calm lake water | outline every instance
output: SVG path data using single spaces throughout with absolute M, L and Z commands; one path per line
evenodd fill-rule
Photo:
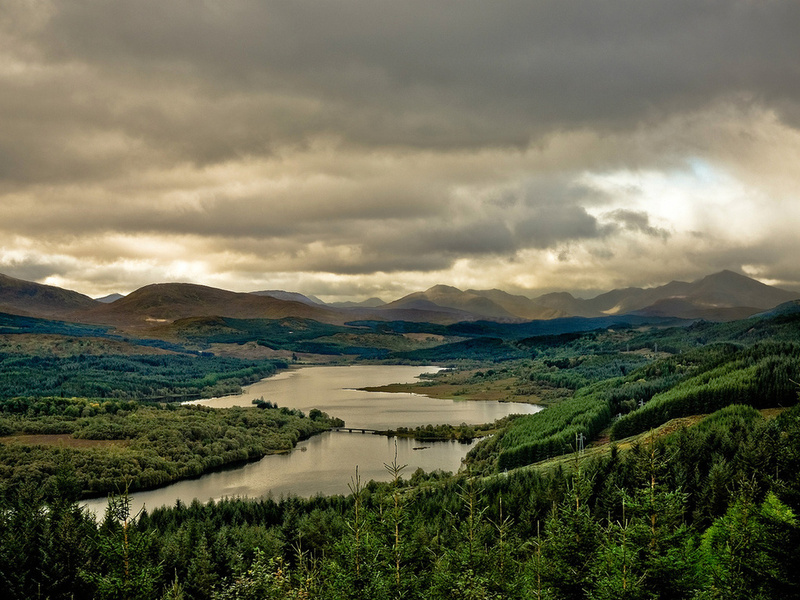
M 384 466 L 394 460 L 396 442 L 398 465 L 408 465 L 402 474 L 408 478 L 416 469 L 457 471 L 464 457 L 473 444 L 445 442 L 423 444 L 418 441 L 356 433 L 328 432 L 299 443 L 290 454 L 267 456 L 256 462 L 132 495 L 134 508 L 173 505 L 178 499 L 187 504 L 196 498 L 203 502 L 224 497 L 258 497 L 271 494 L 275 497 L 290 495 L 308 497 L 318 494 L 346 494 L 357 465 L 360 477 L 365 482 L 371 479 L 387 481 L 390 477 Z M 347 426 L 381 429 L 432 424 L 487 423 L 513 413 L 534 413 L 542 408 L 535 405 L 486 401 L 459 401 L 435 399 L 419 395 L 364 392 L 357 388 L 415 381 L 419 374 L 438 371 L 437 367 L 371 365 L 365 366 L 299 368 L 284 372 L 247 387 L 242 395 L 196 401 L 213 407 L 252 406 L 252 399 L 262 397 L 283 406 L 307 411 L 317 408 L 345 420 Z M 90 509 L 102 515 L 106 505 L 105 498 L 86 501 Z

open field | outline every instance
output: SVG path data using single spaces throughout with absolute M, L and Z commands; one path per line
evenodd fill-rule
M 571 390 L 532 383 L 521 385 L 519 379 L 512 375 L 495 378 L 475 377 L 480 371 L 469 370 L 440 374 L 434 378 L 418 382 L 362 388 L 366 391 L 392 393 L 412 393 L 425 395 L 433 398 L 463 400 L 488 400 L 506 402 L 517 402 L 546 405 L 555 402 L 571 395 Z

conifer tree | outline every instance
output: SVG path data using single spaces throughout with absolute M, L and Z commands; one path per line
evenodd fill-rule
M 491 532 L 485 519 L 486 508 L 481 500 L 479 488 L 475 478 L 468 473 L 458 492 L 459 509 L 455 513 L 448 515 L 452 518 L 454 534 L 453 542 L 456 547 L 445 548 L 443 554 L 436 563 L 434 577 L 436 594 L 443 598 L 463 598 L 467 600 L 481 600 L 498 597 L 494 575 L 487 559 L 487 551 L 484 545 L 484 538 Z
M 326 581 L 326 596 L 336 600 L 370 600 L 374 598 L 385 597 L 388 591 L 387 579 L 381 570 L 388 571 L 388 564 L 384 563 L 382 555 L 385 551 L 372 531 L 372 521 L 374 517 L 367 508 L 365 487 L 356 468 L 355 476 L 351 478 L 349 486 L 353 503 L 351 516 L 346 522 L 348 533 L 336 545 L 337 559 L 326 561 L 325 577 Z
M 684 510 L 686 495 L 679 489 L 671 489 L 666 483 L 671 457 L 666 446 L 657 442 L 651 435 L 647 442 L 636 446 L 632 451 L 635 472 L 641 484 L 623 496 L 633 525 L 629 530 L 631 543 L 637 554 L 638 566 L 642 576 L 642 586 L 652 594 L 674 597 L 682 597 L 696 585 L 695 576 L 696 551 L 693 534 L 684 521 Z
M 399 465 L 397 458 L 397 443 L 395 439 L 395 449 L 394 458 L 391 463 L 384 463 L 385 468 L 391 477 L 392 494 L 388 517 L 392 530 L 392 556 L 394 572 L 394 583 L 395 593 L 399 599 L 403 597 L 403 579 L 401 575 L 402 560 L 404 551 L 401 535 L 401 527 L 404 515 L 404 506 L 400 489 L 402 472 L 408 465 Z
M 131 514 L 131 499 L 126 490 L 122 494 L 109 496 L 105 519 L 100 529 L 97 541 L 98 560 L 95 569 L 84 571 L 84 577 L 97 587 L 96 598 L 114 600 L 148 600 L 154 597 L 162 566 L 153 563 L 150 554 L 152 543 L 152 535 L 139 532 L 134 527 L 138 514 Z
M 644 581 L 646 577 L 640 558 L 640 548 L 636 540 L 641 537 L 642 524 L 631 519 L 631 515 L 625 509 L 625 496 L 622 500 L 622 516 L 620 521 L 612 522 L 602 531 L 597 559 L 594 565 L 595 581 L 590 597 L 594 600 L 637 600 L 649 597 Z
M 592 586 L 593 574 L 592 564 L 599 544 L 600 529 L 597 523 L 592 517 L 588 502 L 591 490 L 591 483 L 576 455 L 576 467 L 573 479 L 562 502 L 553 509 L 546 525 L 542 554 L 545 564 L 545 586 L 551 598 L 576 599 L 586 598 Z
M 697 597 L 703 600 L 722 598 L 737 600 L 799 597 L 800 585 L 796 571 L 800 537 L 797 516 L 771 492 L 760 505 L 756 499 L 757 490 L 751 479 L 742 483 L 735 502 L 722 517 L 717 518 L 702 537 L 702 571 L 705 575 L 704 592 Z

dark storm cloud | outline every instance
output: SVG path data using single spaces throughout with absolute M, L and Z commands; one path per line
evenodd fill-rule
M 11 87 L 8 97 L 20 104 L 2 112 L 16 119 L 33 96 L 42 104 L 29 114 L 51 118 L 51 127 L 67 136 L 82 128 L 118 131 L 125 137 L 201 164 L 273 151 L 282 144 L 298 144 L 318 135 L 335 135 L 358 145 L 448 148 L 527 144 L 533 138 L 556 129 L 576 127 L 629 127 L 645 118 L 701 107 L 718 98 L 744 93 L 789 111 L 796 109 L 800 84 L 800 36 L 796 35 L 800 6 L 794 1 L 619 0 L 611 2 L 557 1 L 489 3 L 477 0 L 384 2 L 369 0 L 219 1 L 95 1 L 57 1 L 34 20 L 27 8 L 6 24 L 6 33 L 33 57 L 57 69 L 70 68 L 73 87 L 58 78 Z M 18 33 L 9 30 L 17 21 L 36 21 Z M 53 138 L 31 126 L 26 138 Z M 44 146 L 38 158 L 53 169 Z
M 660 202 L 636 183 L 588 184 L 616 172 L 682 177 L 694 158 L 706 159 L 710 171 L 740 174 L 774 214 L 780 201 L 796 199 L 797 128 L 800 121 L 800 4 L 793 0 L 505 0 L 388 1 L 384 0 L 6 0 L 0 16 L 0 267 L 42 278 L 85 269 L 84 281 L 123 272 L 143 277 L 173 261 L 198 265 L 196 273 L 318 272 L 355 278 L 325 285 L 364 289 L 360 274 L 443 272 L 469 260 L 488 271 L 518 262 L 519 273 L 542 266 L 534 256 L 553 255 L 576 272 L 591 273 L 594 286 L 616 266 L 643 273 L 648 242 L 659 266 L 686 256 L 685 227 L 698 228 L 697 269 L 773 261 L 784 274 L 787 251 L 757 232 L 747 242 L 709 244 L 708 217 L 684 208 L 685 226 L 647 205 Z M 739 199 L 737 187 L 724 182 L 720 194 Z M 633 255 L 638 263 L 613 263 Z M 388 275 L 383 285 L 402 285 Z
M 19 261 L 11 261 L 3 267 L 2 271 L 4 275 L 28 281 L 33 281 L 42 280 L 51 276 L 63 273 L 69 269 L 69 266 L 64 264 L 45 264 L 39 261 L 25 260 Z
M 662 228 L 655 227 L 651 225 L 649 216 L 646 212 L 621 209 L 606 214 L 605 216 L 623 228 L 632 231 L 637 231 L 649 236 L 665 239 L 669 237 L 669 232 Z
M 550 206 L 539 211 L 534 215 L 517 224 L 516 234 L 522 239 L 527 241 L 525 247 L 542 249 L 555 246 L 562 242 L 569 240 L 576 240 L 599 237 L 601 232 L 596 219 L 587 213 L 585 209 L 579 206 Z

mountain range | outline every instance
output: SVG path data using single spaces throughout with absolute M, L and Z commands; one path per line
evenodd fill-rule
M 334 324 L 363 320 L 426 322 L 445 324 L 481 320 L 512 323 L 568 317 L 602 317 L 628 314 L 646 317 L 671 317 L 725 321 L 742 318 L 771 309 L 785 302 L 800 298 L 800 293 L 773 287 L 732 271 L 723 271 L 693 282 L 674 281 L 660 287 L 615 289 L 590 299 L 577 298 L 566 292 L 546 294 L 535 298 L 511 294 L 501 290 L 461 290 L 452 286 L 438 285 L 386 303 L 374 298 L 361 303 L 326 304 L 317 298 L 279 290 L 239 293 L 200 285 L 183 283 L 164 283 L 147 285 L 126 296 L 112 296 L 95 300 L 77 292 L 0 275 L 0 312 L 26 316 L 54 318 L 83 323 L 104 324 L 127 328 L 142 328 L 190 317 L 209 316 L 274 319 L 296 317 Z

